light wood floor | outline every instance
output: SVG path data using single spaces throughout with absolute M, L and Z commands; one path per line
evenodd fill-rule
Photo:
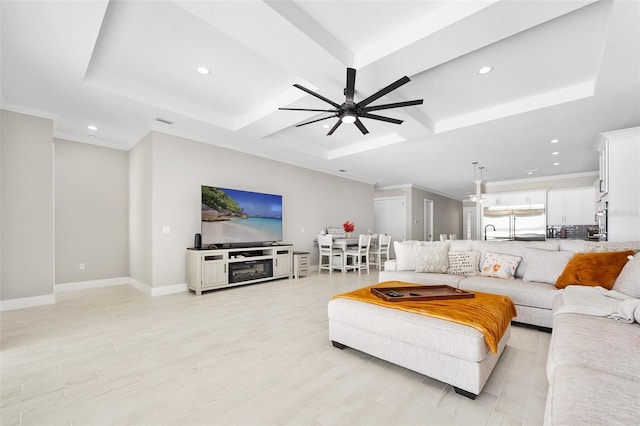
M 332 295 L 377 282 L 377 274 L 334 273 L 331 279 L 326 271 L 298 280 L 284 280 L 211 292 L 199 297 L 189 293 L 151 298 L 128 285 L 60 293 L 54 305 L 1 313 L 1 424 L 78 425 L 456 425 L 541 425 L 547 388 L 545 366 L 550 334 L 515 326 L 508 345 L 483 392 L 475 401 L 456 395 L 450 386 L 351 349 L 337 350 L 328 340 L 326 306 Z

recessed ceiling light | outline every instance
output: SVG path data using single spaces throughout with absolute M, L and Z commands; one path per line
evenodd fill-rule
M 490 73 L 493 69 L 493 67 L 491 66 L 485 66 L 479 69 L 478 69 L 477 73 L 480 75 L 484 75 Z
M 558 139 L 553 139 L 548 142 L 552 144 L 558 143 L 561 141 Z
M 557 166 L 561 164 L 559 162 L 555 162 L 554 161 L 553 166 Z
M 528 175 L 533 175 L 534 172 L 532 171 L 527 172 Z
M 561 153 L 557 151 L 554 152 L 552 152 L 551 155 L 558 155 Z
M 325 124 L 324 123 L 323 128 L 325 128 L 325 129 L 330 127 L 330 125 L 329 124 Z
M 88 129 L 93 131 L 97 131 L 99 129 L 94 125 L 88 125 L 87 127 Z
M 208 68 L 203 66 L 200 66 L 196 68 L 197 72 L 203 75 L 209 75 L 211 72 L 212 71 Z

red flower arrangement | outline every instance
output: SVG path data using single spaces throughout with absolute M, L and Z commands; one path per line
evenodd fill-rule
M 344 231 L 348 233 L 353 232 L 355 228 L 355 226 L 352 222 L 348 221 L 346 221 L 343 225 Z

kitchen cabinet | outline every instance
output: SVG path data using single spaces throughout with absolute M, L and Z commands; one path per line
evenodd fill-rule
M 596 148 L 600 155 L 601 161 L 601 192 L 600 200 L 608 202 L 607 237 L 608 241 L 625 241 L 640 240 L 640 126 L 616 131 L 601 133 Z
M 558 225 L 586 225 L 595 224 L 595 217 L 596 199 L 595 188 L 591 187 L 579 187 L 581 188 L 559 189 L 549 190 L 547 196 L 547 224 L 551 226 Z
M 506 208 L 515 209 L 519 208 L 544 207 L 546 200 L 546 190 L 530 190 L 528 191 L 505 192 L 497 193 L 492 193 L 484 194 L 483 197 L 485 198 L 484 207 L 493 209 Z

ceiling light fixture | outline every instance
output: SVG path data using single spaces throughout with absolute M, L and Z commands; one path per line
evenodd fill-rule
M 557 166 L 561 164 L 559 162 L 555 162 L 554 161 L 553 166 Z
M 552 151 L 551 155 L 555 155 L 553 156 L 558 155 L 561 153 L 557 151 L 553 152 Z
M 475 194 L 470 194 L 469 201 L 474 202 L 478 202 L 483 203 L 484 199 L 481 192 L 483 180 L 482 175 L 483 166 L 478 167 L 478 162 L 473 162 L 474 170 L 474 184 Z M 477 172 L 478 168 L 480 171 L 480 180 L 477 180 Z
M 92 131 L 96 131 L 99 129 L 94 125 L 88 125 L 87 128 Z
M 491 66 L 485 66 L 479 69 L 478 68 L 477 74 L 481 75 L 485 75 L 489 73 L 493 70 L 493 67 Z
M 548 142 L 552 144 L 558 143 L 561 141 L 558 139 L 553 139 Z
M 211 70 L 209 68 L 202 66 L 200 66 L 196 68 L 196 70 L 197 72 L 203 75 L 207 75 L 211 74 Z
M 354 123 L 356 120 L 356 116 L 354 115 L 350 112 L 345 112 L 341 117 L 341 121 L 344 123 L 349 124 Z

